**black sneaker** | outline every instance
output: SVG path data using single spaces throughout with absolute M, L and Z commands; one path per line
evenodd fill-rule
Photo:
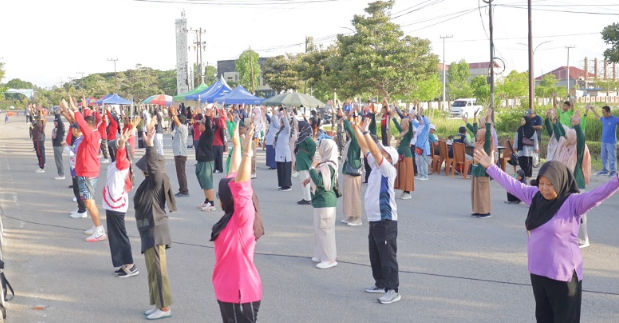
M 489 213 L 485 214 L 478 214 L 477 217 L 480 218 L 487 218 L 491 217 L 491 214 Z
M 118 277 L 122 278 L 135 276 L 139 274 L 139 272 L 136 266 L 134 265 L 130 268 L 121 267 L 120 270 L 119 268 L 120 273 L 117 274 Z
M 307 205 L 311 204 L 311 201 L 308 201 L 304 199 L 302 199 L 296 202 L 298 203 L 296 204 L 301 205 Z

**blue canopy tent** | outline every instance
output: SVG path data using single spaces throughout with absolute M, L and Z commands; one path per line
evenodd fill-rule
M 222 96 L 217 97 L 214 101 L 219 103 L 232 104 L 240 104 L 255 105 L 259 105 L 264 99 L 253 95 L 249 92 L 243 87 L 239 85 L 230 92 Z
M 101 99 L 94 102 L 94 104 L 95 104 L 99 105 L 103 103 L 103 100 L 110 98 L 113 94 L 109 94 L 107 95 Z
M 205 91 L 198 93 L 192 95 L 186 96 L 185 100 L 190 101 L 200 101 L 200 103 L 206 103 L 204 102 L 212 103 L 215 99 L 232 91 L 230 87 L 227 84 L 223 77 L 218 80 L 218 81 L 214 83 Z
M 133 103 L 132 102 L 121 97 L 117 94 L 116 93 L 114 94 L 109 96 L 101 100 L 101 104 L 109 104 L 126 105 L 130 105 Z

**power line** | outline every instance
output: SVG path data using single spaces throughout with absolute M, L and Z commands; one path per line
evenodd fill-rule
M 277 5 L 290 5 L 307 4 L 326 3 L 342 1 L 343 0 L 278 0 L 256 1 L 231 1 L 213 0 L 215 1 L 207 0 L 132 0 L 138 2 L 163 3 L 181 4 L 202 5 L 229 6 L 234 6 L 238 7 L 242 6 L 253 7 L 263 7 Z
M 584 11 L 568 10 L 552 9 L 536 8 L 532 10 L 541 11 L 554 12 L 571 13 L 580 14 L 601 15 L 610 15 L 615 16 L 619 15 L 619 12 L 598 12 Z M 520 9 L 527 9 L 527 7 L 516 5 L 502 4 L 498 4 L 497 6 Z
M 416 8 L 416 6 L 411 7 L 407 9 L 404 10 L 406 10 L 410 9 L 409 11 L 402 13 L 398 14 L 391 19 L 396 19 L 409 14 L 416 12 L 443 2 L 445 0 L 426 0 L 426 1 L 419 3 Z M 426 5 L 421 5 L 424 4 Z

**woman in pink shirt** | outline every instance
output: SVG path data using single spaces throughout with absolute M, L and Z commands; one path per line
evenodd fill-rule
M 251 183 L 251 161 L 253 152 L 251 148 L 254 129 L 253 124 L 249 126 L 243 140 L 243 151 L 240 143 L 237 122 L 233 137 L 234 146 L 229 175 L 220 181 L 218 195 L 224 215 L 213 227 L 211 238 L 214 242 L 215 254 L 215 264 L 213 272 L 212 281 L 220 308 L 223 322 L 256 322 L 262 294 L 262 286 L 259 274 L 253 261 L 256 242 L 256 237 L 254 231 L 254 223 L 256 212 L 252 198 L 253 194 Z M 243 155 L 241 161 L 241 150 Z

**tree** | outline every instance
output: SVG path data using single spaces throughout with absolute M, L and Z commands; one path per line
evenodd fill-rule
M 259 83 L 259 78 L 261 73 L 261 69 L 259 63 L 259 54 L 249 49 L 242 52 L 235 64 L 236 71 L 239 73 L 239 83 L 244 87 L 251 90 L 252 93 L 255 93 L 256 88 Z
M 535 92 L 536 96 L 550 98 L 556 93 L 558 97 L 564 97 L 567 95 L 567 91 L 565 87 L 559 86 L 557 84 L 557 80 L 555 74 L 546 74 L 540 81 L 538 85 L 536 85 Z
M 14 78 L 16 79 L 12 79 L 6 83 L 7 88 L 22 89 L 33 89 L 34 87 L 32 83 L 26 81 L 20 80 L 22 79 Z
M 264 63 L 262 75 L 266 83 L 277 93 L 286 90 L 291 89 L 295 90 L 299 88 L 299 76 L 297 71 L 294 67 L 294 63 L 292 57 L 289 55 L 280 55 L 275 57 L 267 58 Z
M 217 81 L 216 75 L 217 71 L 216 67 L 209 65 L 208 65 L 204 67 L 204 83 L 207 84 L 212 84 Z M 196 63 L 194 63 L 193 67 L 196 72 L 194 75 L 194 84 L 200 84 L 202 81 L 201 75 L 199 71 L 198 72 L 198 67 Z M 174 72 L 174 79 L 176 78 L 175 75 L 176 75 Z M 176 82 L 176 80 L 173 81 Z
M 388 97 L 392 95 L 403 96 L 411 93 L 415 84 L 436 73 L 438 60 L 437 56 L 431 53 L 429 40 L 404 35 L 399 26 L 391 21 L 389 13 L 393 6 L 394 0 L 376 1 L 369 4 L 365 11 L 368 15 L 355 15 L 351 23 L 355 29 L 355 34 L 346 36 L 342 34 L 337 35 L 337 42 L 342 66 L 338 78 L 341 84 L 337 91 L 347 96 L 370 94 Z
M 486 77 L 479 75 L 471 79 L 471 87 L 473 92 L 473 96 L 476 98 L 478 104 L 486 105 L 489 101 L 490 95 L 490 87 Z
M 497 91 L 501 97 L 508 99 L 518 98 L 528 96 L 528 72 L 522 72 L 520 73 L 514 70 L 506 76 L 502 84 L 499 84 Z
M 442 83 L 438 75 L 439 74 L 434 74 L 429 77 L 416 83 L 412 92 L 409 99 L 425 102 L 433 100 L 440 96 L 442 92 Z
M 604 55 L 605 59 L 611 62 L 619 63 L 619 23 L 613 23 L 613 24 L 606 26 L 601 33 L 602 34 L 602 38 L 606 44 L 610 46 L 609 48 L 604 51 Z
M 4 62 L 0 61 L 0 84 L 3 78 L 5 73 L 4 68 Z
M 462 60 L 457 63 L 454 62 L 450 64 L 449 69 L 447 74 L 448 82 L 449 98 L 453 100 L 460 98 L 464 98 L 473 96 L 473 91 L 469 80 L 471 76 L 468 63 Z

